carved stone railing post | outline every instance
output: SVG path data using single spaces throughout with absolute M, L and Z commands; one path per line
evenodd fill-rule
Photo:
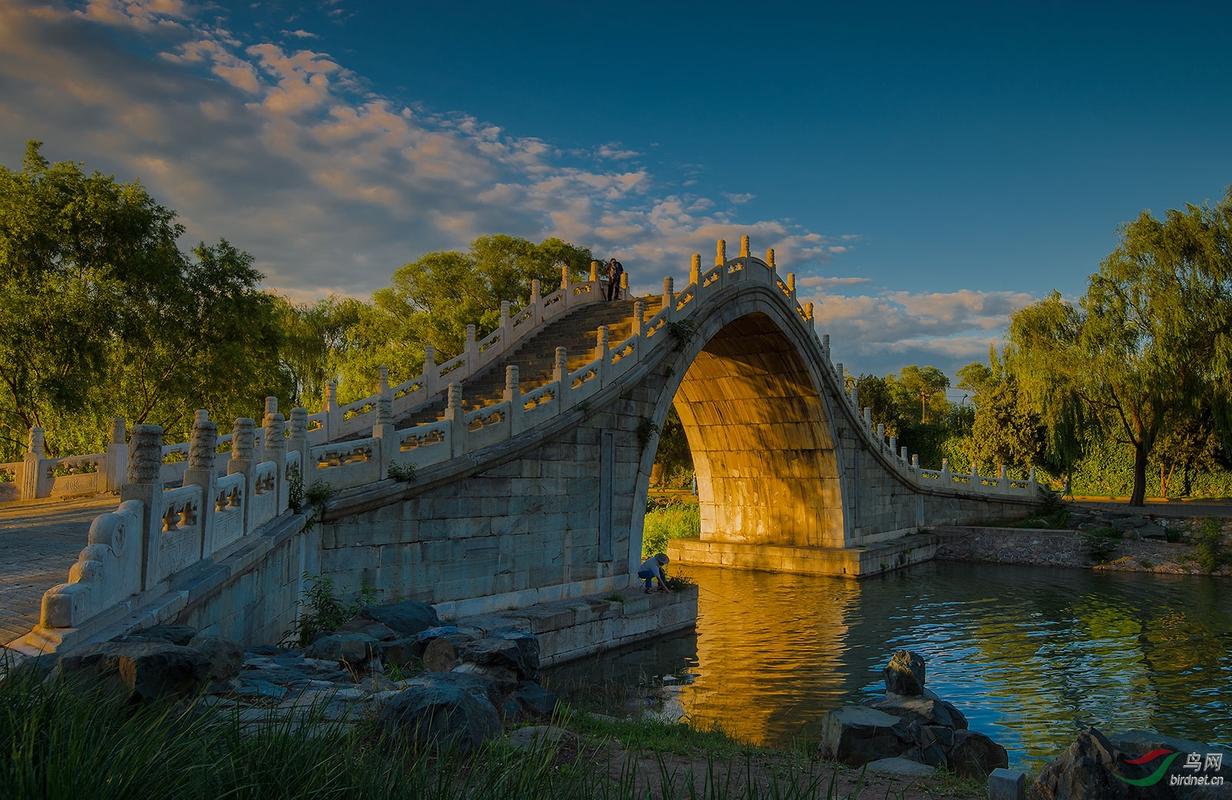
M 856 411 L 857 416 L 859 416 L 859 395 L 858 384 L 854 379 L 852 382 L 851 388 L 848 394 L 852 408 L 857 410 Z M 844 376 L 844 384 L 846 382 Z
M 969 478 L 970 486 L 973 491 L 977 491 L 982 489 L 982 484 L 981 477 L 978 472 L 978 466 L 973 462 L 970 476 Z
M 502 300 L 500 306 L 500 312 L 499 325 L 501 332 L 501 340 L 498 349 L 503 350 L 511 346 L 512 338 L 511 315 L 511 302 L 507 300 Z
M 123 486 L 128 467 L 128 446 L 126 441 L 125 418 L 117 415 L 113 420 L 110 439 L 106 452 L 104 463 L 105 484 L 102 490 L 113 493 L 119 493 Z
M 215 551 L 215 539 L 214 520 L 216 511 L 217 479 L 216 469 L 217 425 L 209 418 L 206 410 L 200 409 L 195 412 L 188 455 L 188 463 L 182 482 L 183 486 L 200 486 L 202 499 L 199 513 L 201 518 L 202 534 L 200 558 L 211 556 Z
M 695 286 L 695 294 L 700 296 L 701 288 L 701 257 L 700 253 L 693 253 L 691 259 L 689 282 Z
M 786 281 L 785 282 L 792 301 L 795 302 L 797 298 L 797 292 L 796 277 L 794 272 L 789 272 L 786 277 Z
M 561 266 L 561 281 L 560 288 L 562 291 L 561 308 L 565 310 L 569 309 L 571 297 L 571 282 L 570 269 L 567 263 Z
M 908 452 L 906 446 L 901 446 L 899 450 L 899 459 L 905 466 L 908 462 Z
M 828 364 L 833 368 L 834 366 L 831 360 L 831 355 L 830 334 L 823 334 L 821 341 L 823 354 Z
M 393 399 L 388 380 L 388 369 L 381 366 L 375 418 L 372 434 L 376 441 L 379 464 L 379 479 L 387 478 L 389 468 L 400 446 L 396 433 L 393 418 L 392 403 Z M 473 331 L 473 326 L 468 326 L 469 331 Z
M 42 427 L 30 427 L 27 450 L 23 460 L 23 478 L 20 499 L 33 499 L 47 496 L 50 491 L 51 480 L 43 463 L 46 459 L 44 432 Z
M 159 479 L 162 460 L 162 430 L 161 426 L 141 424 L 134 427 L 130 440 L 127 478 L 121 493 L 121 501 L 136 500 L 141 502 L 142 580 L 142 590 L 150 588 L 157 561 L 159 540 L 162 532 L 162 486 Z
M 776 256 L 774 248 L 769 248 L 766 250 L 765 263 L 772 269 L 776 269 Z
M 663 279 L 663 293 L 662 298 L 665 320 L 669 322 L 675 318 L 675 301 L 674 282 L 672 277 L 668 276 Z
M 275 462 L 276 468 L 277 512 L 281 513 L 287 506 L 289 499 L 289 485 L 286 479 L 286 454 L 287 448 L 285 422 L 285 417 L 277 409 L 277 398 L 272 396 L 265 399 L 265 413 L 263 419 L 263 460 Z
M 462 401 L 462 385 L 456 382 L 452 382 L 448 385 L 447 394 L 447 402 L 444 414 L 445 419 L 450 422 L 450 430 L 451 452 L 452 457 L 459 457 L 465 454 L 466 450 L 467 427 Z
M 515 364 L 506 365 L 504 390 L 502 400 L 509 404 L 509 422 L 510 436 L 517 436 L 523 429 L 523 418 L 524 410 L 521 396 L 519 378 L 519 367 Z
M 806 319 L 810 326 L 813 327 L 815 323 L 814 312 L 814 303 L 811 300 L 803 305 Z
M 469 373 L 477 368 L 478 364 L 478 351 L 476 337 L 477 333 L 475 324 L 467 324 L 465 331 L 465 342 L 464 346 L 465 360 L 465 368 Z
M 629 278 L 627 272 L 621 272 L 619 279 L 618 292 L 617 299 L 627 299 L 629 295 Z
M 633 321 L 632 332 L 635 337 L 633 341 L 634 349 L 633 353 L 634 363 L 637 363 L 640 359 L 643 335 L 645 310 L 643 301 L 639 299 L 634 301 L 633 306 Z
M 600 263 L 596 260 L 591 260 L 589 267 L 589 282 L 593 284 L 592 291 L 598 291 L 599 269 Z
M 251 533 L 254 508 L 255 484 L 257 461 L 255 447 L 255 421 L 250 418 L 236 418 L 233 429 L 231 455 L 227 468 L 228 474 L 242 473 L 245 477 L 242 504 L 242 512 L 244 535 Z
M 718 239 L 716 242 L 715 266 L 721 266 L 727 263 L 726 250 L 726 243 L 724 239 Z
M 541 288 L 540 280 L 536 278 L 531 280 L 531 292 L 529 304 L 532 310 L 530 325 L 539 326 L 543 320 L 543 314 Z
M 1038 485 L 1036 471 L 1036 467 L 1031 467 L 1029 473 L 1028 479 L 1029 489 L 1034 493 L 1037 489 Z
M 1010 485 L 1007 473 L 1007 469 L 1005 464 L 1001 464 L 999 470 L 998 488 L 1002 490 L 1009 490 Z
M 310 451 L 310 445 L 308 435 L 308 413 L 306 408 L 298 407 L 291 410 L 290 427 L 291 433 L 288 443 L 289 452 L 299 452 L 299 474 L 302 488 L 306 488 L 311 482 L 311 477 L 309 461 Z
M 740 250 L 739 257 L 744 258 L 750 257 L 750 237 L 746 234 L 740 235 Z
M 885 427 L 884 423 L 878 423 L 876 427 L 876 435 L 879 448 L 883 448 L 886 446 L 885 433 Z
M 948 488 L 951 486 L 952 481 L 948 458 L 943 458 L 942 461 L 940 473 L 940 482 L 943 487 Z
M 325 441 L 331 441 L 341 435 L 342 416 L 337 401 L 337 380 L 332 380 L 326 385 L 325 392 L 326 429 Z
M 897 451 L 897 436 L 890 436 L 888 442 L 888 449 L 892 457 L 896 457 Z
M 911 467 L 912 471 L 919 473 L 919 454 L 917 453 L 912 455 L 911 462 Z
M 439 371 L 438 366 L 435 361 L 435 351 L 433 346 L 429 344 L 424 347 L 425 354 L 422 375 L 422 381 L 426 395 L 426 397 L 430 397 L 438 390 L 439 384 Z
M 599 366 L 597 372 L 597 378 L 602 386 L 607 385 L 607 376 L 609 369 L 609 362 L 610 358 L 609 347 L 609 327 L 606 325 L 602 325 L 597 329 L 596 340 L 596 351 L 595 356 L 599 361 Z
M 557 384 L 557 411 L 563 413 L 569 406 L 568 400 L 571 387 L 569 373 L 567 351 L 565 347 L 561 346 L 555 349 L 555 355 L 552 380 Z
M 863 419 L 865 427 L 871 432 L 873 430 L 873 426 L 871 412 L 871 407 L 864 407 L 863 412 Z

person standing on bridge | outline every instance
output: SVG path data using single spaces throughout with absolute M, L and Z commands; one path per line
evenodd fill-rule
M 644 592 L 650 593 L 653 581 L 657 579 L 660 591 L 671 591 L 666 584 L 662 567 L 669 563 L 667 554 L 659 553 L 645 560 L 638 571 L 638 577 L 645 581 Z
M 619 299 L 619 287 L 621 276 L 624 272 L 623 265 L 614 257 L 609 260 L 607 265 L 606 274 L 608 281 L 606 298 L 609 302 L 614 299 Z

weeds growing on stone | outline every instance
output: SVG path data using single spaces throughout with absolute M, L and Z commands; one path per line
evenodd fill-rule
M 303 598 L 298 602 L 302 609 L 294 628 L 286 634 L 283 640 L 293 642 L 302 647 L 309 645 L 320 635 L 332 632 L 357 615 L 374 601 L 376 592 L 370 587 L 365 585 L 351 602 L 344 602 L 335 595 L 332 580 L 324 576 L 311 576 L 305 573 L 304 577 L 306 585 Z
M 665 552 L 669 541 L 678 538 L 698 538 L 700 534 L 700 511 L 697 504 L 671 503 L 651 509 L 644 515 L 643 530 L 643 557 Z

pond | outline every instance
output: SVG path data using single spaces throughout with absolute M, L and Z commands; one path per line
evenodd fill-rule
M 963 711 L 972 727 L 1008 748 L 1012 764 L 1033 769 L 1059 754 L 1086 725 L 1112 732 L 1144 728 L 1224 746 L 1232 743 L 1232 584 L 1226 579 L 933 561 L 864 581 L 711 568 L 679 568 L 700 586 L 697 630 L 558 668 L 549 681 L 569 698 L 621 697 L 612 687 L 639 687 L 609 705 L 638 706 L 706 728 L 716 723 L 741 740 L 773 746 L 817 740 L 822 712 L 882 691 L 881 669 L 895 649 L 912 649 L 926 657 L 928 687 Z

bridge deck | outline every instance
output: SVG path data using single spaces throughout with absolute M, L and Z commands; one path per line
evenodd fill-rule
M 45 591 L 55 585 L 66 581 L 68 570 L 87 541 L 89 526 L 94 517 L 116 505 L 116 498 L 110 494 L 74 500 L 57 499 L 0 506 L 0 646 L 28 632 L 38 620 L 41 598 Z

